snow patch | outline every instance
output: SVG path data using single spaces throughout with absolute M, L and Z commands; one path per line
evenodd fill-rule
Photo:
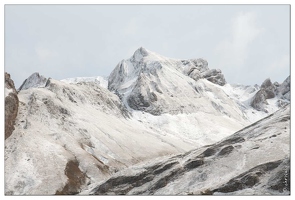
M 109 87 L 108 86 L 108 82 L 106 77 L 98 76 L 94 76 L 96 77 L 77 77 L 64 79 L 60 80 L 60 81 L 71 84 L 75 84 L 83 82 L 92 82 L 96 83 L 102 87 L 105 88 Z

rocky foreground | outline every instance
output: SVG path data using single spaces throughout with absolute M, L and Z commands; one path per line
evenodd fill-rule
M 110 178 L 94 187 L 89 194 L 103 195 L 107 194 L 148 195 L 179 195 L 192 194 L 196 195 L 200 194 L 215 195 L 227 194 L 236 195 L 259 195 L 282 194 L 286 195 L 290 193 L 290 106 L 287 106 L 271 115 L 253 124 L 215 144 L 206 146 L 186 153 L 167 158 L 161 161 L 129 168 L 119 173 L 115 174 Z

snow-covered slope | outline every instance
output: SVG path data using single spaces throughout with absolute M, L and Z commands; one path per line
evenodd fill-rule
M 288 105 L 275 113 L 245 128 L 215 144 L 207 146 L 182 154 L 164 159 L 151 161 L 142 165 L 136 165 L 117 173 L 107 180 L 91 186 L 88 190 L 84 190 L 82 194 L 126 194 L 130 195 L 139 194 L 148 195 L 152 194 L 159 195 L 209 194 L 218 195 L 224 194 L 239 195 L 267 195 L 271 194 L 278 195 L 286 195 L 290 193 L 290 106 Z
M 18 115 L 16 119 L 14 133 L 5 141 L 5 188 L 6 194 L 20 195 L 25 194 L 48 194 L 63 193 L 72 194 L 77 193 L 89 183 L 98 181 L 127 166 L 153 158 L 186 151 L 193 148 L 194 144 L 176 137 L 170 134 L 159 134 L 152 129 L 142 125 L 136 120 L 130 118 L 130 114 L 124 107 L 117 96 L 93 82 L 84 82 L 80 84 L 70 84 L 50 79 L 46 87 L 40 88 L 30 88 L 26 90 L 21 90 L 18 95 L 20 103 Z M 68 168 L 81 173 L 84 178 L 72 186 L 73 181 L 69 173 L 64 173 Z
M 219 82 L 223 81 L 224 77 L 212 73 L 208 67 L 208 63 L 204 59 L 186 60 L 180 60 L 167 58 L 143 48 L 139 48 L 130 59 L 122 60 L 113 71 L 109 77 L 109 81 L 108 88 L 120 97 L 121 100 L 132 114 L 134 118 L 140 120 L 145 125 L 154 127 L 159 132 L 169 132 L 179 137 L 183 137 L 193 140 L 198 140 L 196 145 L 203 144 L 208 144 L 217 141 L 247 125 L 250 123 L 236 101 L 228 96 Z M 196 78 L 196 74 L 200 74 L 199 79 Z
M 94 82 L 100 85 L 101 87 L 106 88 L 108 87 L 108 81 L 106 77 L 96 76 L 94 77 L 78 77 L 63 79 L 61 80 L 62 82 L 71 83 L 75 84 L 83 82 Z

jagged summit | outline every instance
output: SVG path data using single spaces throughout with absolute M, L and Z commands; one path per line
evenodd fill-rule
M 261 111 L 268 112 L 267 106 L 272 102 L 276 104 L 277 107 L 281 107 L 289 103 L 290 101 L 290 76 L 286 78 L 286 79 L 281 85 L 277 82 L 272 83 L 270 79 L 271 78 L 267 78 L 261 85 L 260 89 L 253 97 L 250 102 L 250 105 L 255 109 Z M 269 103 L 268 100 L 272 100 Z
M 148 50 L 143 47 L 141 47 L 137 49 L 134 53 L 133 58 L 138 61 L 142 59 L 142 58 L 147 56 L 152 53 L 152 52 Z
M 18 91 L 24 90 L 35 87 L 43 87 L 45 86 L 48 79 L 41 75 L 37 72 L 35 72 L 26 79 L 19 88 Z
M 212 69 L 208 69 L 208 62 L 204 59 L 194 59 L 186 60 L 174 59 L 165 57 L 141 47 L 136 50 L 132 57 L 126 60 L 122 60 L 111 73 L 108 80 L 108 89 L 117 93 L 123 100 L 127 106 L 133 109 L 146 111 L 156 115 L 163 113 L 172 113 L 191 112 L 195 104 L 194 98 L 201 95 L 200 94 L 201 89 L 196 91 L 195 87 L 202 87 L 200 86 L 195 86 L 202 83 L 197 81 L 201 79 L 205 79 L 215 84 L 222 86 L 226 84 L 224 77 L 220 70 Z M 185 96 L 189 97 L 186 99 L 181 99 Z

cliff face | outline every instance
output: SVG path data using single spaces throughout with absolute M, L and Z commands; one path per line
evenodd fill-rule
M 13 80 L 10 78 L 10 74 L 9 74 L 5 72 L 5 139 L 7 139 L 12 133 L 14 129 L 14 125 L 16 117 L 18 112 L 18 108 L 19 102 L 16 90 L 14 84 Z

